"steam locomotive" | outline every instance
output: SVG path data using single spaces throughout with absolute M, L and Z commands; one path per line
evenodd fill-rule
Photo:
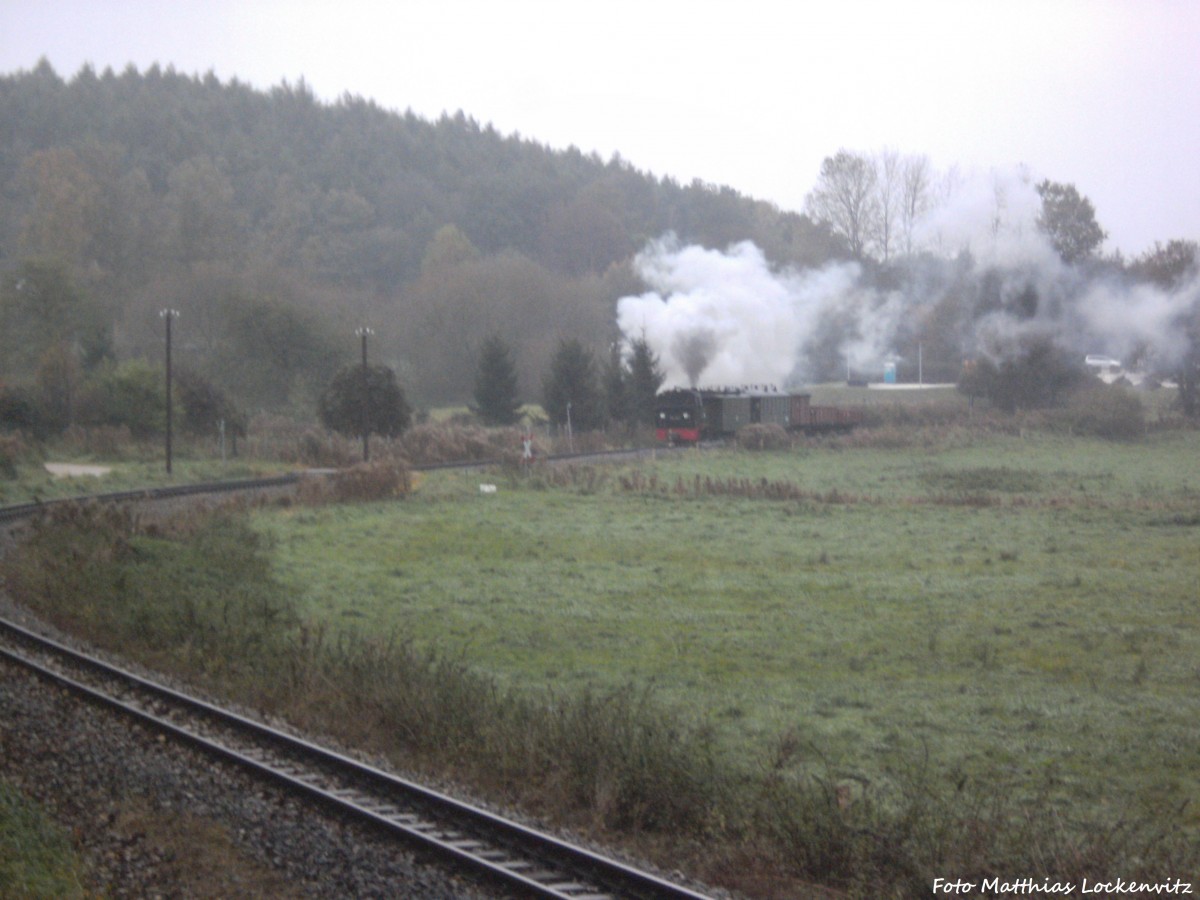
M 731 435 L 744 426 L 754 424 L 777 424 L 789 431 L 817 432 L 849 429 L 862 422 L 862 411 L 829 406 L 814 406 L 808 393 L 781 393 L 772 389 L 755 387 L 731 389 L 676 389 L 663 392 L 657 396 L 655 415 L 657 440 L 668 444 L 689 443 Z

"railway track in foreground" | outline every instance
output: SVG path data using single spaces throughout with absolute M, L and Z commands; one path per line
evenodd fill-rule
M 443 857 L 450 865 L 471 870 L 523 895 L 567 900 L 614 900 L 628 898 L 701 900 L 705 895 L 667 880 L 348 757 L 343 754 L 177 690 L 53 640 L 0 617 L 0 660 L 22 667 L 69 692 L 271 782 L 282 789 L 404 842 Z M 214 492 L 210 485 L 150 492 L 132 492 L 93 499 L 125 501 Z M 282 479 L 236 486 L 242 489 L 286 486 Z M 10 524 L 33 513 L 34 509 L 7 510 Z M 236 489 L 220 484 L 216 491 Z
M 502 817 L 245 716 L 184 693 L 30 631 L 16 623 L 0 617 L 0 660 L 23 667 L 65 690 L 270 781 L 285 790 L 421 848 L 526 895 L 567 900 L 616 900 L 623 897 L 652 900 L 701 900 L 705 895 L 556 837 Z

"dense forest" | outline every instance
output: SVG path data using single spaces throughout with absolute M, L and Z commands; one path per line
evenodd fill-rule
M 580 339 L 601 355 L 616 338 L 614 304 L 620 295 L 641 288 L 629 261 L 649 240 L 667 232 L 710 248 L 752 239 L 775 264 L 812 265 L 843 253 L 844 241 L 808 218 L 703 182 L 684 185 L 573 149 L 561 152 L 481 124 L 461 113 L 432 122 L 347 95 L 332 105 L 319 102 L 303 82 L 260 92 L 239 82 L 181 75 L 169 68 L 98 73 L 87 67 L 65 80 L 45 60 L 33 70 L 0 78 L 0 264 L 9 319 L 0 347 L 0 378 L 13 382 L 107 364 L 162 360 L 162 309 L 178 309 L 176 359 L 181 368 L 209 381 L 249 412 L 268 408 L 312 415 L 316 396 L 339 366 L 354 359 L 357 327 L 372 328 L 372 359 L 394 369 L 418 406 L 464 401 L 470 396 L 479 346 L 498 335 L 514 350 L 523 394 L 534 400 L 544 369 L 561 339 Z
M 1185 412 L 1200 413 L 1200 249 L 1194 240 L 1171 240 L 1130 261 L 1101 251 L 1106 234 L 1090 201 L 1071 184 L 1020 177 L 985 185 L 982 203 L 921 156 L 839 150 L 824 160 L 802 214 L 701 182 L 683 185 L 577 149 L 555 150 L 456 114 L 432 122 L 351 96 L 322 104 L 303 83 L 264 90 L 166 69 L 82 70 L 65 80 L 46 61 L 0 80 L 0 420 L 19 425 L 36 405 L 43 428 L 116 421 L 152 434 L 151 397 L 161 393 L 164 312 L 173 309 L 180 391 L 215 418 L 277 411 L 310 420 L 337 371 L 357 360 L 360 331 L 369 329 L 371 363 L 391 370 L 416 410 L 471 400 L 484 349 L 497 340 L 512 354 L 520 399 L 542 401 L 545 376 L 564 345 L 606 362 L 617 344 L 645 343 L 677 384 L 685 370 L 726 383 L 797 384 L 881 372 L 888 360 L 908 379 L 961 380 L 968 360 L 985 387 L 1008 381 L 1018 386 L 1000 404 L 1010 408 L 1054 402 L 1057 373 L 1083 369 L 1084 354 L 1117 353 L 1130 365 L 1178 382 Z M 971 208 L 975 227 L 961 228 Z

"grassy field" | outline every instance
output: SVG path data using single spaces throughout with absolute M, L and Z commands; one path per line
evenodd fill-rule
M 868 429 L 775 452 L 662 453 L 635 466 L 500 468 L 481 473 L 420 473 L 402 501 L 395 453 L 326 485 L 310 482 L 289 505 L 254 511 L 182 509 L 169 523 L 147 522 L 123 509 L 68 505 L 37 522 L 0 567 L 10 595 L 81 638 L 436 778 L 443 778 L 751 897 L 813 896 L 816 884 L 840 897 L 926 897 L 936 876 L 1017 876 L 1036 869 L 1062 877 L 1185 877 L 1199 866 L 1196 765 L 1200 623 L 1200 433 L 1166 429 L 1123 443 L 1063 436 L 1072 421 L 948 414 L 938 407 L 899 407 Z M 411 448 L 488 453 L 512 436 L 441 430 L 415 434 Z M 353 461 L 356 448 L 289 431 L 273 445 L 321 454 Z M 124 463 L 94 487 L 109 491 L 144 463 Z M 338 502 L 350 485 L 354 495 L 391 501 Z M 187 460 L 176 477 L 196 478 Z
M 24 503 L 33 500 L 45 500 L 219 480 L 259 477 L 283 473 L 289 468 L 274 462 L 234 461 L 223 463 L 218 460 L 179 460 L 173 466 L 173 474 L 167 475 L 163 459 L 141 460 L 92 461 L 86 458 L 85 464 L 108 470 L 98 475 L 56 476 L 47 471 L 40 460 L 23 463 L 16 468 L 16 477 L 6 480 L 0 479 L 0 505 Z
M 1046 436 L 945 439 L 918 449 L 810 448 L 775 454 L 721 452 L 664 457 L 632 469 L 583 470 L 560 476 L 427 475 L 404 503 L 262 512 L 255 525 L 275 539 L 277 572 L 301 593 L 304 614 L 371 635 L 399 632 L 511 685 L 567 691 L 624 684 L 651 685 L 659 697 L 711 730 L 721 748 L 742 765 L 803 773 L 817 768 L 884 794 L 894 773 L 926 764 L 937 777 L 1061 800 L 1064 819 L 1076 813 L 1117 817 L 1131 810 L 1192 802 L 1180 821 L 1200 825 L 1200 562 L 1200 433 L 1176 431 L 1129 445 Z M 496 494 L 480 493 L 481 480 L 495 481 Z

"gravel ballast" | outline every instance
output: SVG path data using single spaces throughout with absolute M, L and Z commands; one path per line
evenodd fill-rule
M 445 873 L 390 842 L 285 796 L 272 787 L 72 697 L 11 665 L 0 664 L 0 775 L 68 830 L 88 867 L 86 888 L 108 897 L 227 897 L 231 896 L 480 898 L 502 896 L 474 883 Z
M 10 663 L 0 662 L 0 776 L 68 831 L 86 867 L 84 889 L 88 896 L 147 898 L 233 897 L 412 898 L 483 900 L 509 895 L 468 875 L 450 873 L 429 858 L 293 798 L 239 770 L 69 695 Z M 0 587 L 0 614 L 72 644 L 12 603 Z M 8 530 L 0 527 L 0 555 L 12 542 Z

